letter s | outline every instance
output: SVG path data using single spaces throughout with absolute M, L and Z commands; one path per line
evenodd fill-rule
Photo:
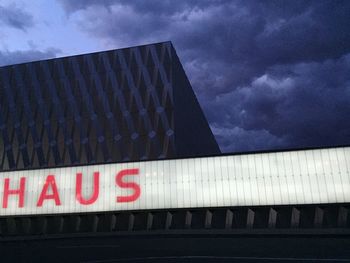
M 117 196 L 116 202 L 120 203 L 123 202 L 132 202 L 138 199 L 141 193 L 141 191 L 140 187 L 137 183 L 133 182 L 123 182 L 123 178 L 124 176 L 133 175 L 138 175 L 139 173 L 139 169 L 135 168 L 137 169 L 125 169 L 120 171 L 116 176 L 116 183 L 119 187 L 124 188 L 129 188 L 133 189 L 134 193 L 132 195 L 126 196 Z

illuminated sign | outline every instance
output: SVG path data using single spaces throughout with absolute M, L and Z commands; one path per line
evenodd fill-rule
M 240 206 L 336 203 L 350 202 L 350 147 L 337 148 L 269 153 L 264 153 L 154 161 L 148 161 L 114 164 L 94 165 L 6 172 L 0 172 L 0 216 L 11 215 L 74 213 L 109 211 L 201 207 Z

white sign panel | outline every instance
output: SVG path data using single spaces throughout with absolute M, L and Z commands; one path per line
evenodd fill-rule
M 75 213 L 109 211 L 196 207 L 245 206 L 303 204 L 336 203 L 350 202 L 350 147 L 339 148 L 239 155 L 185 159 L 82 166 L 62 168 L 4 172 L 0 172 L 0 216 L 12 215 Z

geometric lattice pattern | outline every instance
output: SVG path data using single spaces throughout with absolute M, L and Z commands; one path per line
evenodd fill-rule
M 0 67 L 0 170 L 59 166 L 63 165 L 114 162 L 133 160 L 158 159 L 180 156 L 182 154 L 176 150 L 174 106 L 174 78 L 186 78 L 186 76 L 174 76 L 174 68 L 182 67 L 170 42 L 156 44 L 48 60 Z M 215 141 L 212 153 L 217 153 L 218 149 Z M 212 135 L 208 125 L 204 129 Z

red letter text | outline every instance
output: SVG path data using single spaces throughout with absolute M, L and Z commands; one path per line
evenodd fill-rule
M 141 191 L 140 186 L 137 184 L 133 182 L 123 182 L 123 178 L 124 176 L 133 175 L 138 175 L 139 173 L 139 169 L 124 169 L 126 170 L 122 170 L 117 174 L 116 179 L 116 183 L 119 187 L 124 188 L 129 188 L 133 189 L 134 193 L 132 195 L 126 196 L 117 196 L 117 202 L 132 202 L 138 199 L 140 195 Z
M 46 181 L 43 188 L 38 201 L 37 204 L 38 207 L 42 206 L 44 200 L 49 199 L 54 199 L 55 203 L 57 206 L 61 205 L 57 188 L 55 180 L 55 177 L 52 175 L 48 175 L 46 179 Z M 52 189 L 52 194 L 48 194 L 48 189 L 50 185 Z
M 23 177 L 21 177 L 20 180 L 20 188 L 15 190 L 10 190 L 9 187 L 10 180 L 9 178 L 5 178 L 4 188 L 3 199 L 3 208 L 7 208 L 8 204 L 8 199 L 9 195 L 19 195 L 19 207 L 23 207 L 24 205 L 24 198 L 25 184 L 25 180 L 27 180 Z
M 82 173 L 77 173 L 76 176 L 76 199 L 80 204 L 87 205 L 94 203 L 97 199 L 99 194 L 99 172 L 94 172 L 93 191 L 93 193 L 90 199 L 84 199 L 82 196 Z

